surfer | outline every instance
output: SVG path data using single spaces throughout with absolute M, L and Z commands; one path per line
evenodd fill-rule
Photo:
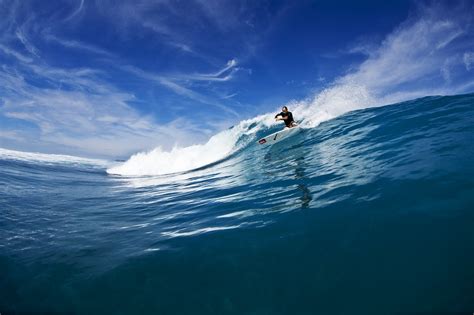
M 296 126 L 296 124 L 293 118 L 293 116 L 291 112 L 289 112 L 287 106 L 283 106 L 282 108 L 282 112 L 276 115 L 275 118 L 277 121 L 282 120 L 283 120 L 287 128 L 291 128 Z

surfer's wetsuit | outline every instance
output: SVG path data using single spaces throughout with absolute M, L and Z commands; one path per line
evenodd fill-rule
M 294 123 L 294 120 L 291 112 L 287 111 L 286 113 L 284 112 L 282 112 L 276 115 L 275 118 L 279 117 L 277 116 L 282 116 L 284 122 L 287 128 L 288 126 L 288 128 L 292 127 L 292 123 Z

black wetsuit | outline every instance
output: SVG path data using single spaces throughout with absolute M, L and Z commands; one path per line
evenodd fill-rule
M 286 126 L 287 127 L 291 127 L 294 120 L 291 112 L 287 111 L 289 112 L 285 112 L 287 113 L 282 112 L 276 115 L 275 118 L 278 116 L 286 117 L 287 118 L 283 120 Z

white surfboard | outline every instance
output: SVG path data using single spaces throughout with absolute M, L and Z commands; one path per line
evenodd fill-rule
M 258 143 L 262 145 L 269 144 L 274 144 L 278 142 L 295 134 L 300 131 L 300 127 L 298 126 L 294 126 L 296 127 L 288 128 L 284 128 L 284 129 L 269 135 L 265 137 L 258 140 Z

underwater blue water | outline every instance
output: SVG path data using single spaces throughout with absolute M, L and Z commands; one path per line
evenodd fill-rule
M 132 177 L 108 175 L 104 165 L 78 161 L 49 161 L 0 155 L 0 314 L 356 314 L 443 313 L 473 314 L 474 304 L 474 94 L 443 97 L 428 97 L 393 105 L 351 112 L 302 132 L 269 148 L 260 146 L 253 141 L 274 130 L 261 130 L 249 144 L 223 160 L 199 169 L 170 175 Z

